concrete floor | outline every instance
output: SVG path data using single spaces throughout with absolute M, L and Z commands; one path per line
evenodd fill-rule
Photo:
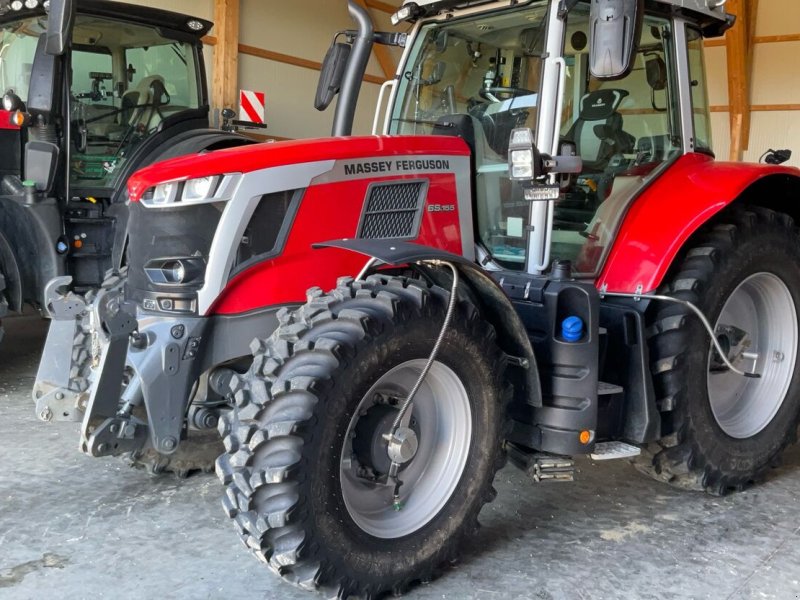
M 772 472 L 767 482 L 749 491 L 721 499 L 678 491 L 640 476 L 627 463 L 581 464 L 577 483 L 535 486 L 510 467 L 497 476 L 498 499 L 483 512 L 483 528 L 460 563 L 432 584 L 416 588 L 405 597 L 414 600 L 453 599 L 599 599 L 700 598 L 723 599 L 800 599 L 800 516 L 796 507 L 800 491 L 800 451 L 789 452 L 785 466 Z M 36 317 L 6 320 L 8 335 L 0 351 L 0 599 L 83 598 L 215 598 L 308 600 L 320 597 L 279 582 L 241 547 L 219 505 L 220 485 L 212 475 L 179 482 L 171 477 L 154 478 L 121 466 L 116 460 L 89 459 L 77 451 L 77 425 L 44 424 L 35 420 L 29 394 L 46 325 Z

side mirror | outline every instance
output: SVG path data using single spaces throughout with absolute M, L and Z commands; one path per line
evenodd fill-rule
M 324 60 L 321 71 L 314 104 L 316 109 L 320 111 L 326 110 L 335 96 L 339 93 L 351 51 L 351 46 L 344 43 L 333 43 L 329 49 Z
M 623 78 L 632 70 L 635 51 L 640 42 L 643 19 L 643 0 L 591 0 L 590 15 L 590 70 L 593 77 L 602 80 L 613 80 Z
M 432 70 L 429 78 L 423 79 L 420 83 L 426 86 L 430 85 L 434 85 L 440 83 L 444 77 L 447 68 L 447 64 L 443 61 L 437 61 L 434 66 Z
M 50 5 L 47 29 L 47 34 L 46 53 L 55 56 L 62 56 L 66 51 L 70 37 L 75 17 L 75 0 L 50 0 Z

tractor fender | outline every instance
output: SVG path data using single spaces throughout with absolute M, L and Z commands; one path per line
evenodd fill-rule
M 387 265 L 397 266 L 425 261 L 442 261 L 451 263 L 458 269 L 460 278 L 467 285 L 483 316 L 496 330 L 498 343 L 502 350 L 524 368 L 524 387 L 517 385 L 515 396 L 531 406 L 541 406 L 541 385 L 535 355 L 524 325 L 507 295 L 491 277 L 475 263 L 461 256 L 435 248 L 409 242 L 392 240 L 344 239 L 315 244 L 313 248 L 336 248 L 359 253 L 378 260 Z
M 787 212 L 800 223 L 800 170 L 790 167 L 755 164 L 717 162 L 710 156 L 696 153 L 684 155 L 648 186 L 632 203 L 620 226 L 597 282 L 597 287 L 608 292 L 631 293 L 651 292 L 658 289 L 671 266 L 690 237 L 722 210 L 737 202 L 744 201 Z

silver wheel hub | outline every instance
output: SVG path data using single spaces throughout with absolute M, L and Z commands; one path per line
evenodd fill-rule
M 733 365 L 748 373 L 760 373 L 760 379 L 746 378 L 729 371 L 713 347 L 709 354 L 707 388 L 712 411 L 717 422 L 726 434 L 734 438 L 743 439 L 755 436 L 770 424 L 782 405 L 794 375 L 798 344 L 798 315 L 792 295 L 784 282 L 772 273 L 763 272 L 752 275 L 743 281 L 729 297 L 720 314 L 715 327 L 717 339 Z
M 411 534 L 430 522 L 444 507 L 453 495 L 465 469 L 472 436 L 472 414 L 466 388 L 452 369 L 440 362 L 435 362 L 415 397 L 408 426 L 399 428 L 388 441 L 385 437 L 398 413 L 399 406 L 415 384 L 427 361 L 421 359 L 406 362 L 388 371 L 376 382 L 359 403 L 350 422 L 343 444 L 340 467 L 340 481 L 342 496 L 349 515 L 360 529 L 378 538 L 391 539 Z M 394 497 L 395 485 L 387 476 L 392 460 L 401 466 L 397 477 L 403 482 L 399 489 L 399 498 Z
M 401 464 L 407 463 L 415 456 L 418 449 L 419 442 L 416 434 L 412 429 L 400 427 L 397 431 L 390 439 L 387 450 L 389 458 L 394 462 Z

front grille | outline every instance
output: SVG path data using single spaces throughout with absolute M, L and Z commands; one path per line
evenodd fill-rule
M 359 228 L 358 237 L 362 239 L 382 239 L 415 238 L 418 232 L 426 184 L 423 180 L 414 182 L 382 184 L 375 185 L 370 188 Z

